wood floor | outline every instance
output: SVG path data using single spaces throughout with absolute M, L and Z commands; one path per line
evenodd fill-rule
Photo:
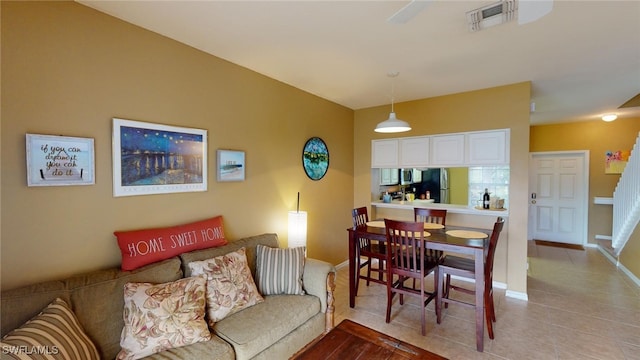
M 385 324 L 386 298 L 386 289 L 383 285 L 372 284 L 367 288 L 362 282 L 354 309 L 348 307 L 348 267 L 338 269 L 336 296 L 336 324 L 343 319 L 349 319 L 401 340 L 451 359 L 575 359 L 640 360 L 640 288 L 621 272 L 595 248 L 578 250 L 538 245 L 530 240 L 528 251 L 529 260 L 528 281 L 528 302 L 505 297 L 505 290 L 495 289 L 497 322 L 494 326 L 496 336 L 492 341 L 485 334 L 485 351 L 479 354 L 475 349 L 475 339 L 473 310 L 453 305 L 445 312 L 442 324 L 436 325 L 433 303 L 427 307 L 427 333 L 424 337 L 420 335 L 420 323 L 419 306 L 410 298 L 401 307 L 397 302 L 393 303 L 391 324 Z

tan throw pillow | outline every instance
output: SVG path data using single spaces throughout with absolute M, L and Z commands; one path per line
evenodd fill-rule
M 262 295 L 278 295 L 282 294 L 301 295 L 305 295 L 302 279 L 305 261 L 305 247 L 287 248 L 272 248 L 261 245 L 257 245 L 256 252 L 256 277 L 259 290 Z
M 20 327 L 5 335 L 0 343 L 3 359 L 29 359 L 77 359 L 81 360 L 88 359 L 99 359 L 97 349 L 85 333 L 77 318 L 69 306 L 64 300 L 57 298 L 39 314 Z
M 207 312 L 209 325 L 213 327 L 216 322 L 236 312 L 264 301 L 257 289 L 247 262 L 245 247 L 225 255 L 201 261 L 190 262 L 188 265 L 193 275 L 199 275 L 203 274 L 207 276 Z
M 124 326 L 121 336 L 121 345 L 122 349 L 116 359 L 138 359 L 168 349 L 187 345 L 211 339 L 211 335 L 204 319 L 205 311 L 205 277 L 197 276 L 178 280 L 174 282 L 164 284 L 136 283 L 126 283 L 124 289 Z

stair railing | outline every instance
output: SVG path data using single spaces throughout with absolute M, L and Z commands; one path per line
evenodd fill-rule
M 629 157 L 628 161 L 615 189 L 613 196 L 613 216 L 612 245 L 615 255 L 618 256 L 626 244 L 635 228 L 640 221 L 640 132 Z

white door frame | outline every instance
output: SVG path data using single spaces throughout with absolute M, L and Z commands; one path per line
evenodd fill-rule
M 583 230 L 583 238 L 581 242 L 582 246 L 588 244 L 588 229 L 589 189 L 589 150 L 577 150 L 575 151 L 561 151 L 539 152 L 529 152 L 529 182 L 530 186 L 528 196 L 528 240 L 533 240 L 533 226 L 535 225 L 533 221 L 534 216 L 531 195 L 534 190 L 530 188 L 532 183 L 531 178 L 533 174 L 532 167 L 532 161 L 535 156 L 541 156 L 548 155 L 552 156 L 557 155 L 564 155 L 581 157 L 583 161 L 583 168 L 582 181 L 583 179 L 582 205 L 584 209 L 582 222 Z

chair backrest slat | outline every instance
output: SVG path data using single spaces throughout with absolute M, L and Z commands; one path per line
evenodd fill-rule
M 419 222 L 435 223 L 443 225 L 446 225 L 446 218 L 447 210 L 443 209 L 431 209 L 415 207 L 414 210 L 414 221 Z
M 422 222 L 408 222 L 385 219 L 385 229 L 387 241 L 386 243 L 387 255 L 387 263 L 390 264 L 389 271 L 395 271 L 411 273 L 421 273 L 426 269 L 420 264 L 424 264 L 424 226 Z
M 355 227 L 364 225 L 369 221 L 368 216 L 368 212 L 366 207 L 360 207 L 352 210 L 352 217 L 353 225 L 354 229 Z

